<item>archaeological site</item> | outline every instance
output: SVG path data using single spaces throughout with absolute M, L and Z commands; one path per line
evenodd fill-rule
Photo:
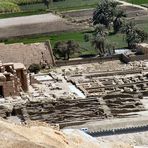
M 67 0 L 10 0 L 4 1 L 0 0 L 0 148 L 99 148 L 148 148 L 148 0 Z

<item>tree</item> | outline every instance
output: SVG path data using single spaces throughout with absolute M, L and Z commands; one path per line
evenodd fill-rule
M 92 40 L 91 41 L 92 46 L 94 46 L 94 47 L 97 51 L 97 52 L 99 55 L 101 57 L 105 55 L 105 38 L 100 36 L 94 36 Z
M 70 56 L 70 55 L 79 50 L 79 44 L 75 42 L 72 40 L 67 40 L 69 41 L 64 41 L 66 42 L 62 41 L 56 42 L 54 46 L 54 51 L 53 49 L 55 57 L 58 58 L 57 55 L 61 58 L 62 56 L 64 60 L 69 60 Z
M 102 24 L 107 28 L 109 29 L 112 25 L 113 24 L 114 33 L 117 33 L 120 29 L 122 27 L 123 21 L 123 17 L 126 17 L 126 15 L 123 11 L 118 8 L 118 2 L 110 0 L 105 0 L 101 1 L 101 3 L 99 3 L 96 9 L 93 14 L 93 23 L 94 25 L 98 24 Z
M 147 33 L 140 29 L 136 27 L 136 25 L 132 22 L 128 22 L 130 23 L 127 23 L 123 26 L 121 31 L 123 32 L 121 33 L 125 33 L 126 37 L 126 41 L 128 45 L 128 48 L 133 49 L 131 48 L 135 48 L 136 44 L 143 42 L 146 38 L 147 40 L 148 35 Z
M 117 10 L 116 16 L 113 21 L 113 25 L 114 33 L 115 33 L 119 32 L 123 25 L 124 19 L 123 21 L 123 17 L 126 17 L 126 15 L 123 11 L 119 10 L 118 12 Z
M 106 39 L 107 34 L 108 36 L 108 32 L 104 25 L 98 24 L 100 25 L 96 25 L 94 31 L 94 32 L 90 38 L 89 40 L 90 40 L 92 46 L 96 49 L 99 56 L 101 57 L 105 55 L 106 54 L 105 45 L 105 44 L 107 40 Z
M 106 27 L 109 28 L 110 24 L 112 23 L 117 10 L 117 7 L 118 3 L 114 1 L 108 0 L 104 0 L 102 1 L 100 2 L 102 3 L 99 3 L 96 9 L 93 14 L 93 23 L 94 25 L 98 24 L 102 24 Z

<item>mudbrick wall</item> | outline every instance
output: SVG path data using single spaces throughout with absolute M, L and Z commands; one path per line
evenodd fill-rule
M 0 59 L 5 63 L 13 62 L 16 63 L 23 63 L 26 67 L 27 68 L 32 64 L 34 63 L 39 64 L 45 64 L 54 65 L 54 58 L 52 53 L 52 49 L 51 48 L 50 43 L 46 42 L 47 43 L 43 43 L 25 44 L 21 43 L 11 44 L 6 44 L 8 45 L 1 43 L 0 46 Z
M 66 60 L 59 60 L 55 62 L 56 66 L 64 66 L 73 65 L 84 64 L 89 63 L 100 62 L 107 61 L 118 60 L 120 57 L 120 55 L 113 55 L 115 56 L 100 58 L 88 58 L 80 59 Z

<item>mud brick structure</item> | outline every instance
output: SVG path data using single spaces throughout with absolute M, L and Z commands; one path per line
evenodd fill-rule
M 24 92 L 28 91 L 27 73 L 26 69 L 23 64 L 19 63 L 6 63 L 2 64 L 0 61 L 0 97 L 7 97 L 12 96 L 19 95 L 21 91 L 25 91 Z
M 100 72 L 85 74 L 85 75 L 83 74 L 79 76 L 75 75 L 66 78 L 70 81 L 83 91 L 86 96 L 89 97 L 97 97 L 104 96 L 109 94 L 122 93 L 127 93 L 131 94 L 138 93 L 142 93 L 143 95 L 147 94 L 148 90 L 147 88 L 148 82 L 147 72 L 145 73 L 143 73 L 142 69 L 135 69 L 131 70 L 122 71 L 104 72 Z
M 51 46 L 49 42 L 44 42 L 46 43 L 41 43 L 25 44 L 21 43 L 11 44 L 7 44 L 1 43 L 0 46 L 0 60 L 4 62 L 5 63 L 13 62 L 16 63 L 23 63 L 27 69 L 31 64 L 35 63 L 36 64 L 44 64 L 48 66 L 50 66 L 54 65 L 54 57 L 52 51 Z

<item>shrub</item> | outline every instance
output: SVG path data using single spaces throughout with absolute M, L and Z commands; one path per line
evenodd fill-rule
M 31 64 L 28 69 L 29 71 L 29 72 L 37 74 L 40 70 L 41 68 L 39 64 Z
M 20 10 L 20 9 L 18 5 L 13 3 L 6 0 L 7 1 L 0 1 L 0 13 L 11 12 L 19 12 Z

